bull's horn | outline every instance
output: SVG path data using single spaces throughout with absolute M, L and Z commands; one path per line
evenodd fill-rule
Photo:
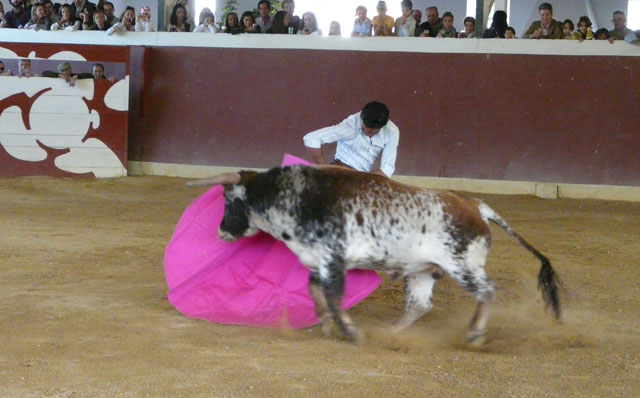
M 240 180 L 241 177 L 239 173 L 224 173 L 212 177 L 207 179 L 196 180 L 185 183 L 189 186 L 209 186 L 221 184 L 237 184 Z

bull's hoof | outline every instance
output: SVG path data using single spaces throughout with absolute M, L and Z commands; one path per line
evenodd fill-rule
M 485 332 L 486 331 L 481 330 L 479 331 L 469 331 L 468 335 L 467 336 L 468 343 L 475 347 L 480 347 L 484 345 L 486 341 Z
M 344 335 L 347 340 L 354 344 L 360 344 L 364 341 L 360 333 L 355 329 L 354 329 L 344 334 Z

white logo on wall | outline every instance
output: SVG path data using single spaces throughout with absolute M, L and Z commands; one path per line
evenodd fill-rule
M 119 158 L 107 145 L 97 138 L 84 139 L 90 128 L 97 129 L 100 124 L 100 116 L 96 110 L 90 110 L 83 99 L 92 100 L 94 95 L 94 84 L 93 79 L 78 80 L 73 88 L 62 79 L 34 77 L 30 78 L 2 77 L 0 88 L 0 100 L 16 94 L 23 93 L 31 97 L 44 90 L 34 101 L 27 116 L 28 128 L 23 119 L 23 109 L 17 106 L 10 106 L 0 112 L 0 143 L 9 155 L 19 160 L 34 162 L 46 160 L 48 153 L 38 143 L 50 148 L 69 151 L 56 157 L 54 163 L 57 168 L 72 173 L 92 173 L 97 177 L 113 177 L 126 175 L 126 170 Z M 106 94 L 104 101 L 109 108 L 125 112 L 128 108 L 128 76 L 112 86 Z M 72 61 L 87 61 L 79 53 L 64 51 L 51 55 L 50 60 Z M 17 65 L 17 55 L 9 50 L 0 47 L 0 59 L 14 58 Z M 32 51 L 28 58 L 37 59 Z

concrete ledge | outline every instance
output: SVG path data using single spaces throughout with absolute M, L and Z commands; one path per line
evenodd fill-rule
M 566 198 L 571 199 L 593 199 L 640 202 L 640 187 L 628 186 L 621 186 L 541 183 L 537 182 L 489 180 L 458 178 L 448 178 L 413 176 L 393 176 L 394 180 L 405 183 L 428 188 L 461 191 L 476 193 L 512 195 L 531 195 L 546 199 Z M 151 175 L 189 178 L 205 178 L 220 173 L 237 171 L 251 168 L 233 167 L 188 165 L 164 163 L 129 161 L 128 166 L 129 176 Z

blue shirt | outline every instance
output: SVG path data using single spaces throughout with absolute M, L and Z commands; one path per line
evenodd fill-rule
M 357 17 L 355 20 L 353 29 L 353 33 L 360 34 L 363 36 L 371 36 L 372 34 L 372 21 L 368 18 L 366 18 L 364 23 L 361 23 L 359 19 Z
M 367 136 L 362 129 L 362 122 L 359 112 L 350 116 L 339 124 L 314 131 L 307 134 L 303 138 L 305 146 L 311 148 L 320 148 L 324 144 L 337 142 L 337 146 L 335 158 L 360 171 L 371 172 L 377 157 L 382 153 L 380 168 L 382 172 L 390 178 L 394 172 L 400 133 L 397 126 L 390 120 L 378 133 L 371 137 Z

